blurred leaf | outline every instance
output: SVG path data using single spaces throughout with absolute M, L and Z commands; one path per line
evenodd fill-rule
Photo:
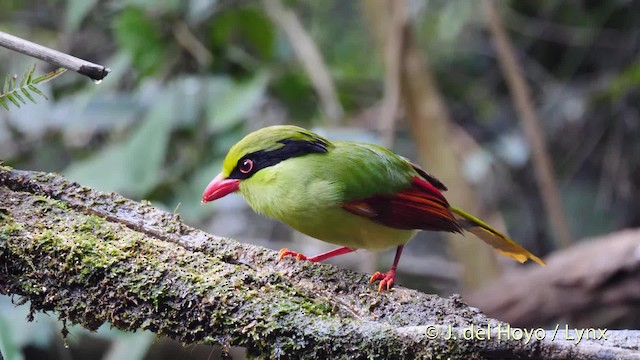
M 438 34 L 441 41 L 454 44 L 462 32 L 467 22 L 474 18 L 477 13 L 477 3 L 466 1 L 468 0 L 456 0 L 452 1 L 447 1 L 443 9 L 438 14 Z
M 112 333 L 118 336 L 112 336 L 113 341 L 108 351 L 103 358 L 103 360 L 118 360 L 123 359 L 136 360 L 140 360 L 144 359 L 154 339 L 156 338 L 154 334 L 148 331 L 127 332 L 115 331 Z
M 242 120 L 263 99 L 269 77 L 266 72 L 260 72 L 252 79 L 248 81 L 230 85 L 225 91 L 212 98 L 207 109 L 207 117 L 209 120 L 210 126 L 219 131 L 227 129 Z
M 65 19 L 65 26 L 69 31 L 73 31 L 77 30 L 80 26 L 82 22 L 90 11 L 92 9 L 96 6 L 98 0 L 67 0 L 66 4 Z
M 36 347 L 42 349 L 50 349 L 52 341 L 61 341 L 60 334 L 62 329 L 65 325 L 58 319 L 58 313 L 52 313 L 34 312 L 34 321 L 26 321 L 30 314 L 29 302 L 21 306 L 16 306 L 12 301 L 10 296 L 1 295 L 0 300 L 0 352 L 5 360 L 16 359 L 24 359 L 22 348 L 28 346 Z M 87 336 L 98 337 L 109 340 L 113 340 L 113 345 L 108 355 L 125 346 L 130 349 L 126 356 L 118 357 L 122 359 L 142 359 L 148 345 L 154 338 L 153 334 L 146 332 L 139 332 L 133 333 L 120 331 L 107 324 L 100 327 L 97 332 L 89 331 L 78 325 L 67 324 L 66 328 L 69 334 L 65 340 L 72 347 L 76 349 L 81 347 Z
M 65 126 L 75 129 L 112 127 L 116 124 L 129 124 L 133 118 L 137 118 L 141 107 L 139 103 L 139 92 L 129 92 L 118 89 L 132 63 L 131 54 L 127 51 L 119 51 L 105 61 L 113 71 L 99 84 L 88 81 L 82 90 L 73 96 L 65 97 L 56 101 L 52 109 L 47 109 L 44 114 L 37 116 L 29 115 L 30 123 L 35 123 L 34 119 L 38 120 L 39 127 L 49 128 L 53 123 L 58 126 Z
M 207 19 L 217 10 L 216 6 L 219 0 L 189 0 L 189 4 L 187 8 L 187 19 L 189 23 L 197 23 Z
M 317 98 L 307 76 L 301 71 L 289 71 L 276 79 L 270 87 L 270 89 L 275 97 L 285 104 L 291 118 L 302 120 L 307 119 L 315 114 L 318 106 L 317 102 Z
M 134 66 L 144 75 L 148 75 L 156 72 L 167 59 L 165 55 L 166 51 L 165 47 L 165 43 L 161 37 L 159 28 L 151 19 L 147 18 L 140 8 L 129 7 L 120 14 L 115 21 L 114 28 L 116 41 L 120 47 L 130 52 L 132 55 Z
M 303 4 L 289 4 L 288 8 L 295 9 L 304 8 L 305 12 L 303 20 L 313 39 L 321 49 L 322 55 L 337 83 L 342 83 L 348 79 L 352 79 L 354 83 L 361 84 L 367 88 L 367 84 L 362 84 L 363 79 L 380 79 L 382 72 L 381 60 L 376 50 L 375 38 L 367 29 L 366 17 L 362 13 L 362 3 L 355 1 L 332 2 L 322 1 L 308 1 Z M 287 42 L 281 42 L 278 56 L 285 59 L 295 59 L 294 53 Z M 347 90 L 339 95 L 342 100 L 349 92 L 349 96 L 354 96 L 357 92 Z M 349 23 L 348 29 L 343 25 Z
M 420 8 L 418 13 L 414 17 L 416 24 L 416 37 L 421 46 L 425 47 L 434 62 L 443 61 L 450 63 L 452 60 L 458 60 L 461 56 L 461 44 L 464 44 L 463 34 L 471 22 L 477 22 L 479 18 L 477 13 L 482 13 L 479 1 L 457 0 L 451 0 L 449 1 L 428 1 L 424 7 Z
M 237 127 L 231 128 L 226 131 L 220 136 L 216 137 L 215 141 L 212 147 L 212 153 L 216 156 L 224 157 L 232 146 L 240 140 L 246 135 L 246 129 L 244 129 L 244 126 Z
M 112 144 L 91 158 L 73 164 L 64 172 L 68 177 L 82 183 L 104 191 L 114 191 L 142 196 L 151 190 L 161 179 L 161 172 L 168 145 L 172 121 L 173 97 L 168 94 L 159 98 L 140 125 L 127 140 L 121 143 Z
M 640 84 L 640 61 L 639 61 L 632 64 L 618 74 L 611 82 L 608 89 L 608 92 L 612 99 L 616 99 L 622 96 L 632 88 L 637 88 Z
M 174 200 L 171 208 L 166 210 L 171 211 L 176 210 L 188 223 L 196 223 L 201 220 L 206 216 L 210 216 L 212 212 L 210 207 L 204 206 L 200 206 L 201 198 L 206 185 L 218 174 L 222 166 L 222 158 L 211 164 L 202 164 L 195 173 L 191 175 L 188 181 L 176 184 L 176 191 Z
M 0 357 L 3 357 L 4 360 L 20 360 L 24 358 L 20 348 L 20 344 L 16 342 L 12 335 L 13 333 L 12 329 L 15 324 L 8 321 L 2 316 L 0 316 Z
M 216 19 L 211 28 L 211 38 L 216 45 L 221 46 L 229 46 L 229 44 L 238 44 L 245 43 L 256 53 L 265 60 L 271 59 L 274 54 L 276 35 L 274 26 L 269 18 L 261 11 L 252 7 L 245 7 L 222 12 Z
M 8 359 L 12 358 L 21 360 L 22 356 L 21 348 L 28 345 L 43 348 L 49 346 L 53 335 L 58 333 L 60 326 L 51 326 L 54 324 L 62 325 L 52 317 L 41 312 L 34 313 L 34 321 L 30 322 L 26 320 L 29 315 L 30 311 L 28 303 L 23 306 L 16 306 L 12 301 L 10 296 L 1 295 L 0 298 L 0 352 Z

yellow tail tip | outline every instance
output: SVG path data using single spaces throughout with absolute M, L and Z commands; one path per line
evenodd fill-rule
M 542 266 L 546 266 L 546 264 L 543 260 L 536 256 L 532 254 L 529 254 L 529 259 L 537 263 Z
M 543 260 L 527 251 L 526 249 L 522 248 L 520 249 L 524 252 L 511 252 L 502 250 L 496 248 L 495 250 L 499 253 L 521 263 L 525 263 L 527 260 L 531 260 L 541 265 L 542 266 L 546 266 L 546 264 Z
M 456 215 L 456 219 L 460 221 L 463 228 L 491 246 L 498 252 L 521 263 L 531 260 L 543 266 L 546 266 L 545 262 L 508 237 L 481 220 L 474 216 L 456 208 L 450 207 L 449 210 Z

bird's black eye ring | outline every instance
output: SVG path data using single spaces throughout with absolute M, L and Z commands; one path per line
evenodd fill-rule
M 254 164 L 254 162 L 250 159 L 245 159 L 240 163 L 239 168 L 240 172 L 246 174 L 252 171 Z

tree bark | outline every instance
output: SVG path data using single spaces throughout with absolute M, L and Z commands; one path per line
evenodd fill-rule
M 186 344 L 198 343 L 221 344 L 225 349 L 233 345 L 247 347 L 249 354 L 269 358 L 433 358 L 499 358 L 556 359 L 617 358 L 629 356 L 638 348 L 638 340 L 628 334 L 608 335 L 608 341 L 583 341 L 576 347 L 569 340 L 551 340 L 549 334 L 544 340 L 518 341 L 496 333 L 509 325 L 486 317 L 476 309 L 466 306 L 457 295 L 447 299 L 399 287 L 390 292 L 378 293 L 367 282 L 368 276 L 329 265 L 285 260 L 277 265 L 274 251 L 210 235 L 182 223 L 179 216 L 155 208 L 146 203 L 137 203 L 117 195 L 97 192 L 52 174 L 20 171 L 0 166 L 0 293 L 18 295 L 30 303 L 32 311 L 54 311 L 60 319 L 76 323 L 93 330 L 106 322 L 125 331 L 144 329 L 176 339 Z M 491 339 L 483 340 L 463 336 L 472 326 L 476 329 L 493 329 Z M 457 339 L 445 339 L 449 328 Z M 439 336 L 429 336 L 433 329 L 440 331 Z

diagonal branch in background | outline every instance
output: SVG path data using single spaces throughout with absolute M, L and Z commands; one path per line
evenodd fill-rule
M 213 55 L 207 48 L 196 36 L 190 29 L 187 23 L 183 21 L 179 21 L 173 26 L 172 31 L 177 43 L 181 45 L 196 61 L 200 67 L 200 68 L 207 69 L 213 61 Z
M 337 124 L 344 117 L 344 111 L 336 93 L 334 84 L 329 70 L 325 63 L 319 50 L 309 34 L 305 29 L 293 10 L 287 9 L 285 5 L 279 0 L 263 0 L 263 4 L 266 12 L 278 27 L 283 31 L 298 59 L 303 67 L 320 99 L 321 107 L 325 115 L 333 124 Z
M 560 246 L 568 248 L 573 242 L 564 210 L 562 204 L 560 193 L 554 177 L 551 161 L 546 149 L 544 134 L 538 117 L 532 103 L 531 94 L 524 78 L 522 69 L 517 62 L 514 50 L 503 26 L 502 21 L 494 0 L 484 0 L 483 4 L 487 18 L 488 26 L 494 41 L 498 60 L 503 72 L 512 95 L 518 115 L 526 137 L 531 145 L 536 176 L 540 189 L 549 222 Z
M 95 81 L 101 81 L 111 70 L 107 67 L 84 60 L 20 38 L 0 31 L 0 46 L 4 47 L 29 56 L 42 60 L 51 64 L 77 72 L 90 78 Z
M 446 299 L 401 288 L 380 295 L 366 283 L 367 276 L 324 264 L 288 261 L 276 264 L 274 251 L 213 236 L 184 225 L 178 216 L 111 194 L 97 192 L 52 174 L 18 171 L 0 166 L 0 293 L 18 295 L 30 303 L 32 311 L 54 311 L 61 318 L 94 330 L 106 322 L 125 331 L 144 329 L 176 339 L 186 344 L 203 343 L 245 346 L 250 354 L 271 358 L 337 358 L 429 358 L 433 357 L 468 358 L 586 359 L 595 357 L 609 359 L 628 355 L 639 346 L 629 333 L 610 335 L 609 342 L 585 341 L 576 346 L 560 339 L 524 342 L 495 337 L 485 340 L 463 338 L 463 327 L 507 327 L 481 314 L 477 309 L 467 307 L 458 297 Z M 426 332 L 431 324 L 442 334 L 431 340 Z M 444 337 L 450 326 L 456 339 Z

